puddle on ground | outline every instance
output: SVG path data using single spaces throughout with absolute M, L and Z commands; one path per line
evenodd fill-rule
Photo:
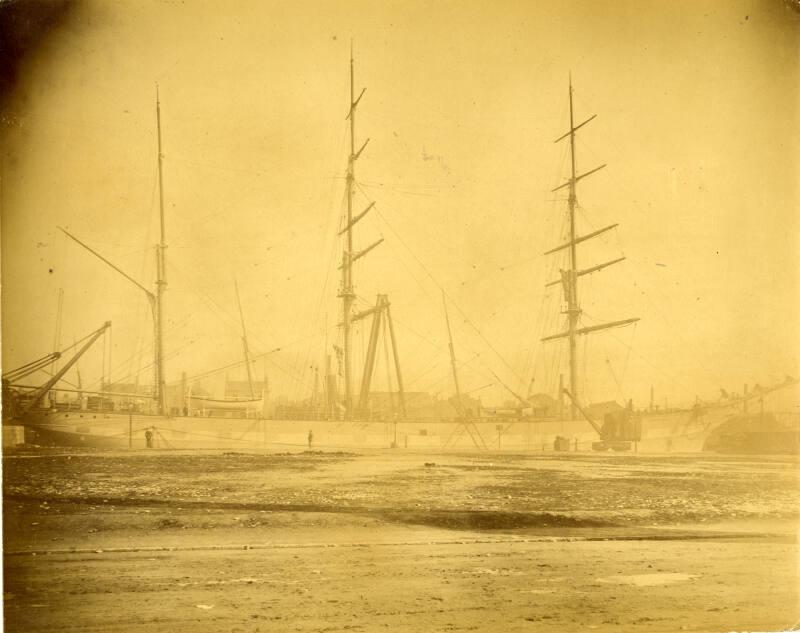
M 552 528 L 575 527 L 607 527 L 615 525 L 611 522 L 587 518 L 581 518 L 558 514 L 527 512 L 514 512 L 491 510 L 430 510 L 426 511 L 383 511 L 382 518 L 398 522 L 456 530 L 501 530 L 548 527 Z
M 614 584 L 623 584 L 643 587 L 644 586 L 652 586 L 667 585 L 690 580 L 699 577 L 698 575 L 679 573 L 652 573 L 650 574 L 628 575 L 621 575 L 598 578 L 598 582 Z

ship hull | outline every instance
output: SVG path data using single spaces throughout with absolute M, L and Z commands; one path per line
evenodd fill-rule
M 233 449 L 248 450 L 287 447 L 304 447 L 333 449 L 393 447 L 436 450 L 447 449 L 466 450 L 485 449 L 527 451 L 552 451 L 557 437 L 568 439 L 569 450 L 590 451 L 599 438 L 586 420 L 483 418 L 465 425 L 453 420 L 408 420 L 398 421 L 280 420 L 257 418 L 217 417 L 174 417 L 116 412 L 69 412 L 41 410 L 31 412 L 23 419 L 26 443 L 47 446 L 86 447 L 105 449 L 147 448 L 146 433 L 150 431 L 152 449 Z M 631 450 L 642 452 L 701 452 L 708 434 L 738 410 L 733 406 L 698 415 L 690 410 L 643 415 L 641 440 L 630 445 Z

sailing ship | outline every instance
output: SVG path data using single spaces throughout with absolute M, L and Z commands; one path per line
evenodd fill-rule
M 165 232 L 160 100 L 156 99 L 160 236 L 156 251 L 156 277 L 154 293 L 73 235 L 63 232 L 144 292 L 152 309 L 154 339 L 153 386 L 150 411 L 126 394 L 108 392 L 96 393 L 96 406 L 50 407 L 43 399 L 78 358 L 102 335 L 107 325 L 87 336 L 74 356 L 42 386 L 20 389 L 19 380 L 62 356 L 57 352 L 4 375 L 4 423 L 23 423 L 28 443 L 121 448 L 146 447 L 148 435 L 156 448 L 257 448 L 306 445 L 307 438 L 315 437 L 315 446 L 348 447 L 462 448 L 484 450 L 491 447 L 518 450 L 589 450 L 700 451 L 709 433 L 732 415 L 744 411 L 754 402 L 773 411 L 782 408 L 771 401 L 796 397 L 794 380 L 715 403 L 683 409 L 633 411 L 632 406 L 618 406 L 598 419 L 581 397 L 577 341 L 595 332 L 632 325 L 640 319 L 630 317 L 595 325 L 582 325 L 578 279 L 623 261 L 622 257 L 581 269 L 578 263 L 578 246 L 614 228 L 616 224 L 579 235 L 576 218 L 578 182 L 601 170 L 605 164 L 580 174 L 576 172 L 575 134 L 596 117 L 574 124 L 572 81 L 569 85 L 569 130 L 556 141 L 569 140 L 570 177 L 553 191 L 567 190 L 568 231 L 565 242 L 547 251 L 546 255 L 568 252 L 567 267 L 547 286 L 560 286 L 566 308 L 565 329 L 542 338 L 542 344 L 563 340 L 568 348 L 569 369 L 567 385 L 560 384 L 555 407 L 512 392 L 520 405 L 510 411 L 468 406 L 460 387 L 453 339 L 445 301 L 445 315 L 455 396 L 450 416 L 423 417 L 408 408 L 388 294 L 378 294 L 373 306 L 357 311 L 353 266 L 382 243 L 382 238 L 357 251 L 354 242 L 354 228 L 373 209 L 375 201 L 359 212 L 355 208 L 356 165 L 370 139 L 356 143 L 356 114 L 365 89 L 355 96 L 354 63 L 351 51 L 349 103 L 346 118 L 349 128 L 349 150 L 346 173 L 345 209 L 338 233 L 343 242 L 337 298 L 341 301 L 340 342 L 327 357 L 323 401 L 297 415 L 279 411 L 277 416 L 267 410 L 267 393 L 256 393 L 250 369 L 254 358 L 250 353 L 237 285 L 236 292 L 242 326 L 242 340 L 250 390 L 244 397 L 218 398 L 182 386 L 178 407 L 168 406 L 164 364 L 164 310 L 166 237 Z M 384 339 L 386 365 L 395 371 L 389 377 L 389 414 L 376 412 L 370 403 L 380 336 Z M 357 386 L 352 340 L 354 328 L 370 319 L 371 324 L 359 382 Z M 126 396 L 118 406 L 102 406 L 113 397 Z M 8 415 L 9 402 L 19 403 Z M 334 355 L 340 371 L 332 369 Z
M 485 449 L 496 439 L 496 447 L 565 451 L 590 449 L 600 451 L 697 452 L 705 449 L 709 436 L 729 419 L 748 417 L 748 408 L 758 404 L 759 412 L 752 424 L 757 425 L 763 420 L 765 407 L 784 423 L 786 432 L 796 436 L 799 429 L 797 407 L 799 382 L 787 376 L 782 383 L 766 388 L 758 386 L 750 393 L 745 385 L 743 395 L 711 403 L 696 402 L 691 408 L 658 409 L 651 394 L 650 407 L 635 412 L 631 399 L 624 406 L 611 401 L 600 406 L 590 406 L 582 398 L 578 340 L 597 332 L 634 325 L 639 321 L 639 317 L 630 317 L 597 324 L 581 324 L 582 309 L 579 299 L 579 279 L 625 261 L 625 256 L 582 268 L 578 264 L 578 246 L 617 228 L 616 223 L 579 235 L 576 219 L 578 183 L 607 166 L 601 165 L 582 173 L 576 171 L 576 133 L 597 116 L 593 115 L 575 125 L 572 81 L 569 77 L 569 130 L 554 142 L 569 141 L 569 175 L 566 181 L 553 189 L 552 193 L 567 189 L 567 228 L 564 242 L 544 252 L 545 256 L 567 253 L 567 266 L 561 269 L 559 278 L 548 282 L 545 287 L 560 286 L 566 323 L 560 332 L 542 337 L 541 344 L 559 341 L 566 342 L 568 354 L 568 383 L 564 386 L 561 376 L 556 399 L 543 394 L 524 397 L 515 392 L 493 371 L 494 378 L 519 402 L 516 407 L 500 411 L 496 409 L 470 410 L 464 403 L 460 386 L 455 351 L 444 290 L 443 299 L 457 414 L 455 425 L 442 434 L 442 447 L 469 446 L 476 449 Z
M 237 284 L 236 291 L 243 332 L 242 339 L 250 389 L 249 397 L 218 398 L 192 393 L 191 385 L 182 385 L 176 402 L 168 403 L 164 364 L 164 294 L 167 286 L 166 271 L 166 232 L 165 227 L 161 122 L 161 102 L 156 93 L 156 118 L 160 238 L 156 248 L 156 271 L 155 292 L 149 289 L 67 230 L 57 227 L 68 237 L 114 270 L 145 294 L 152 313 L 154 338 L 153 389 L 148 393 L 137 388 L 127 389 L 101 386 L 100 391 L 62 388 L 56 385 L 110 326 L 110 321 L 88 336 L 84 345 L 43 386 L 31 387 L 19 384 L 19 380 L 55 362 L 64 355 L 64 351 L 58 351 L 3 375 L 4 403 L 12 403 L 11 407 L 4 406 L 4 423 L 21 422 L 24 427 L 25 442 L 29 444 L 115 448 L 130 447 L 145 444 L 166 447 L 204 446 L 225 447 L 238 446 L 244 437 L 255 434 L 262 438 L 264 430 L 252 428 L 263 416 L 265 393 L 256 394 L 253 385 L 250 356 Z M 49 395 L 54 391 L 77 393 L 75 400 L 60 403 Z
M 373 208 L 374 202 L 358 214 L 354 212 L 355 165 L 370 139 L 357 150 L 355 123 L 357 107 L 365 91 L 355 98 L 354 61 L 351 53 L 350 64 L 350 101 L 347 116 L 350 132 L 350 147 L 346 175 L 346 212 L 339 236 L 343 237 L 344 247 L 340 268 L 342 275 L 338 296 L 342 302 L 342 346 L 337 346 L 337 356 L 343 366 L 344 392 L 340 402 L 336 381 L 330 370 L 326 376 L 326 406 L 313 412 L 306 420 L 272 418 L 268 411 L 266 392 L 256 393 L 250 366 L 255 359 L 250 353 L 238 286 L 234 281 L 242 329 L 242 343 L 250 390 L 246 397 L 220 398 L 194 392 L 191 385 L 181 387 L 177 402 L 168 403 L 164 364 L 164 295 L 166 288 L 166 247 L 160 100 L 156 97 L 156 112 L 160 238 L 156 248 L 156 269 L 155 292 L 149 289 L 67 230 L 58 228 L 69 238 L 113 269 L 145 294 L 152 312 L 154 340 L 153 383 L 149 406 L 141 406 L 142 392 L 89 391 L 57 387 L 58 382 L 110 325 L 106 324 L 88 337 L 88 342 L 41 386 L 22 385 L 18 381 L 62 357 L 62 352 L 55 352 L 4 375 L 4 422 L 8 425 L 21 423 L 25 430 L 25 442 L 32 444 L 116 448 L 148 446 L 176 448 L 226 448 L 301 444 L 310 429 L 319 438 L 330 436 L 330 427 L 314 428 L 322 422 L 357 423 L 356 443 L 368 442 L 371 412 L 369 400 L 380 334 L 391 339 L 397 391 L 390 394 L 399 404 L 397 419 L 405 418 L 404 391 L 389 300 L 386 294 L 378 295 L 375 305 L 363 311 L 355 311 L 354 264 L 381 243 L 382 239 L 359 251 L 354 251 L 354 227 Z M 359 388 L 356 392 L 351 339 L 355 325 L 370 317 L 371 321 L 370 340 Z M 46 397 L 53 391 L 78 393 L 78 398 L 70 403 L 58 403 Z M 353 441 L 353 433 L 339 425 L 334 434 L 345 437 L 334 440 L 347 444 Z M 378 441 L 382 444 L 386 436 L 384 431 Z
M 556 341 L 566 341 L 568 356 L 568 386 L 559 381 L 556 419 L 536 421 L 536 434 L 556 450 L 566 451 L 589 446 L 594 450 L 703 451 L 707 436 L 729 417 L 743 411 L 747 412 L 749 403 L 757 401 L 763 410 L 765 399 L 776 409 L 792 409 L 778 403 L 797 398 L 797 381 L 789 377 L 782 383 L 766 389 L 760 387 L 748 395 L 746 385 L 743 396 L 703 405 L 698 400 L 692 408 L 658 411 L 651 399 L 650 407 L 643 411 L 634 411 L 630 399 L 624 407 L 614 403 L 598 420 L 582 397 L 578 349 L 578 340 L 594 333 L 636 324 L 640 319 L 632 317 L 586 326 L 581 323 L 582 310 L 579 298 L 579 280 L 583 277 L 606 269 L 625 260 L 624 256 L 583 268 L 578 265 L 578 246 L 618 227 L 616 223 L 579 235 L 576 220 L 576 210 L 578 206 L 577 187 L 579 182 L 605 168 L 605 163 L 578 174 L 576 166 L 576 137 L 578 131 L 596 118 L 595 114 L 575 125 L 572 81 L 570 76 L 568 97 L 569 107 L 569 130 L 554 142 L 569 141 L 569 175 L 566 181 L 553 189 L 551 193 L 567 190 L 567 230 L 566 241 L 546 251 L 546 256 L 567 251 L 567 267 L 560 269 L 560 278 L 547 282 L 546 287 L 561 286 L 566 323 L 562 331 L 541 338 L 543 344 Z M 515 394 L 517 399 L 534 410 L 534 404 Z M 569 407 L 564 407 L 563 396 L 569 399 Z M 790 423 L 797 425 L 796 410 Z

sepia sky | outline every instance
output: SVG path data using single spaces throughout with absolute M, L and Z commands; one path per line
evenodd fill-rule
M 800 179 L 800 14 L 782 0 L 506 2 L 161 2 L 87 0 L 73 4 L 24 58 L 2 114 L 2 323 L 4 368 L 20 365 L 53 350 L 59 287 L 64 290 L 61 342 L 66 346 L 111 319 L 112 338 L 81 361 L 85 386 L 99 379 L 101 363 L 112 366 L 112 380 L 150 379 L 151 320 L 144 294 L 59 233 L 65 228 L 152 288 L 158 221 L 155 85 L 161 97 L 167 244 L 167 381 L 193 376 L 241 359 L 241 335 L 234 290 L 236 278 L 254 354 L 281 347 L 256 365 L 258 376 L 266 368 L 275 393 L 299 399 L 312 393 L 313 372 L 338 338 L 337 284 L 347 151 L 350 41 L 355 49 L 356 94 L 367 87 L 356 118 L 357 143 L 371 139 L 357 164 L 356 211 L 376 200 L 376 207 L 355 231 L 357 248 L 384 237 L 386 241 L 357 264 L 354 275 L 361 308 L 385 292 L 392 303 L 407 390 L 452 394 L 441 288 L 447 293 L 463 389 L 493 404 L 510 398 L 494 374 L 516 391 L 554 391 L 567 354 L 563 343 L 539 343 L 541 337 L 564 329 L 559 287 L 544 288 L 565 261 L 541 253 L 564 241 L 566 191 L 550 192 L 568 176 L 568 145 L 552 143 L 568 129 L 568 79 L 572 74 L 577 122 L 598 114 L 577 136 L 578 172 L 608 165 L 578 185 L 580 234 L 617 222 L 620 227 L 578 249 L 581 268 L 625 255 L 626 261 L 580 279 L 585 325 L 637 316 L 638 325 L 593 335 L 579 345 L 586 401 L 630 398 L 644 406 L 652 384 L 658 400 L 682 403 L 798 374 L 798 183 Z M 386 388 L 382 353 L 375 388 Z M 363 351 L 366 332 L 356 333 L 355 348 Z M 243 379 L 241 367 L 228 376 Z

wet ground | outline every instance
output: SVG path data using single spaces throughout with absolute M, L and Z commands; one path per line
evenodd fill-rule
M 787 631 L 800 620 L 797 535 L 800 494 L 797 464 L 792 458 L 691 455 L 650 456 L 577 454 L 443 454 L 401 451 L 266 453 L 139 451 L 111 453 L 36 450 L 6 452 L 3 463 L 6 631 L 521 631 Z

